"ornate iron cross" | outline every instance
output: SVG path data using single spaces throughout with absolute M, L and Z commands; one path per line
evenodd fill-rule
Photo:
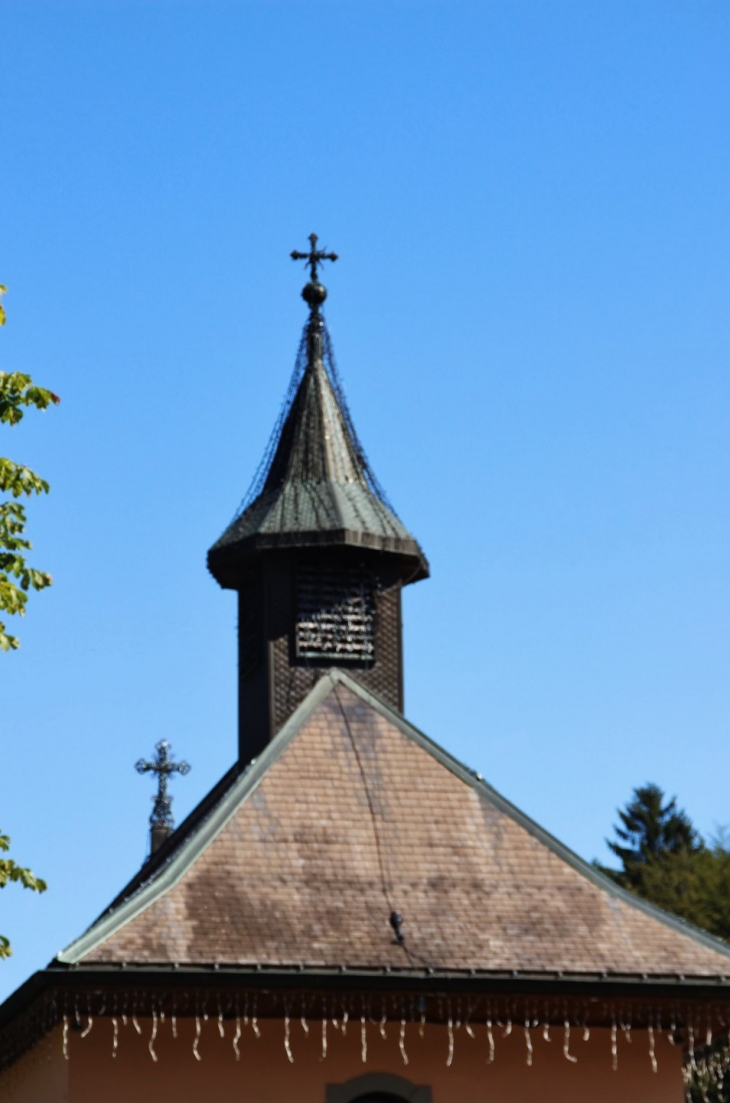
M 310 269 L 312 282 L 317 284 L 317 267 L 323 260 L 336 261 L 338 257 L 337 253 L 324 251 L 317 249 L 318 236 L 310 233 L 309 238 L 311 244 L 310 253 L 305 253 L 294 250 L 290 255 L 293 260 L 305 260 Z
M 158 784 L 158 793 L 151 798 L 154 806 L 150 819 L 150 824 L 154 827 L 164 827 L 170 830 L 174 829 L 174 822 L 171 810 L 172 796 L 168 793 L 168 781 L 173 773 L 185 775 L 192 769 L 186 761 L 174 762 L 171 753 L 171 744 L 164 739 L 158 742 L 155 748 L 157 753 L 155 759 L 151 762 L 141 759 L 135 764 L 135 768 L 139 774 L 151 772 L 157 776 Z

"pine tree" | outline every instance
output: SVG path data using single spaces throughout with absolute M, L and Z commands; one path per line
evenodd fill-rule
M 624 810 L 617 810 L 620 823 L 613 826 L 618 841 L 607 840 L 608 847 L 622 862 L 622 870 L 608 872 L 625 887 L 640 891 L 644 880 L 647 866 L 660 861 L 666 857 L 699 853 L 705 846 L 685 811 L 678 808 L 674 797 L 667 801 L 661 787 L 651 783 L 633 789 L 633 797 Z

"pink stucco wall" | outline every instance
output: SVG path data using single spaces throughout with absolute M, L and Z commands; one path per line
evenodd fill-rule
M 67 1103 L 70 1063 L 64 1060 L 62 1049 L 62 1030 L 58 1027 L 53 1033 L 44 1039 L 0 1077 L 0 1103 Z
M 350 1022 L 345 1037 L 329 1025 L 327 1058 L 321 1061 L 321 1025 L 312 1021 L 307 1037 L 297 1019 L 291 1023 L 291 1049 L 294 1061 L 290 1063 L 285 1052 L 283 1023 L 261 1020 L 261 1038 L 256 1040 L 249 1025 L 240 1041 L 241 1060 L 236 1062 L 232 1046 L 233 1024 L 225 1022 L 225 1037 L 221 1039 L 215 1018 L 202 1023 L 198 1061 L 193 1054 L 194 1023 L 179 1020 L 177 1040 L 172 1037 L 170 1021 L 160 1024 L 155 1046 L 156 1063 L 149 1052 L 151 1020 L 140 1018 L 141 1036 L 131 1026 L 119 1024 L 119 1044 L 116 1058 L 112 1057 L 112 1023 L 107 1017 L 96 1021 L 86 1039 L 71 1031 L 69 1062 L 62 1060 L 60 1032 L 56 1032 L 42 1061 L 29 1056 L 0 1080 L 0 1101 L 10 1103 L 142 1103 L 170 1100 L 181 1103 L 325 1103 L 327 1085 L 345 1082 L 364 1073 L 388 1072 L 433 1089 L 433 1103 L 653 1103 L 682 1103 L 681 1053 L 662 1034 L 656 1038 L 657 1073 L 652 1072 L 646 1033 L 635 1029 L 630 1044 L 620 1035 L 617 1072 L 612 1071 L 609 1030 L 594 1029 L 586 1042 L 578 1030 L 571 1033 L 570 1052 L 578 1058 L 574 1064 L 564 1059 L 562 1030 L 552 1029 L 549 1043 L 538 1029 L 530 1033 L 534 1050 L 532 1067 L 527 1066 L 524 1030 L 516 1026 L 507 1038 L 497 1029 L 495 1063 L 488 1065 L 485 1026 L 474 1026 L 476 1037 L 473 1041 L 462 1028 L 456 1032 L 453 1064 L 447 1068 L 448 1038 L 446 1027 L 428 1026 L 422 1039 L 416 1026 L 408 1025 L 405 1042 L 409 1063 L 405 1066 L 398 1047 L 398 1024 L 388 1024 L 386 1041 L 372 1024 L 367 1027 L 367 1062 L 362 1063 L 360 1022 Z

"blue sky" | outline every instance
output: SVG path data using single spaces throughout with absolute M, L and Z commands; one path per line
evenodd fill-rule
M 194 768 L 174 785 L 177 816 L 190 810 L 235 756 L 235 601 L 206 574 L 205 552 L 229 521 L 263 452 L 292 368 L 305 309 L 299 297 L 304 272 L 287 259 L 313 229 L 342 258 L 328 273 L 328 319 L 355 422 L 380 481 L 431 559 L 432 578 L 405 597 L 406 715 L 582 855 L 602 857 L 615 812 L 636 785 L 652 779 L 678 797 L 705 834 L 729 822 L 730 525 L 728 520 L 730 293 L 730 11 L 722 0 L 628 2 L 260 0 L 249 2 L 6 0 L 1 43 L 0 281 L 9 286 L 0 368 L 26 370 L 62 395 L 61 407 L 2 434 L 0 452 L 32 464 L 52 482 L 52 494 L 29 508 L 35 561 L 56 579 L 18 626 L 23 649 L 0 659 L 4 783 L 0 827 L 12 835 L 15 853 L 51 882 L 45 898 L 3 892 L 0 929 L 13 937 L 16 957 L 0 967 L 0 995 L 6 994 L 90 923 L 144 858 L 151 783 L 132 767 L 164 735 Z

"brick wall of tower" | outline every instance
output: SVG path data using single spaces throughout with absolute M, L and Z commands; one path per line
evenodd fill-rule
M 239 591 L 239 756 L 245 762 L 259 754 L 326 671 L 338 665 L 366 687 L 400 711 L 403 707 L 401 583 L 396 571 L 383 571 L 381 564 L 363 566 L 375 583 L 374 656 L 373 662 L 299 658 L 296 653 L 294 634 L 296 613 L 295 586 L 297 559 L 288 555 L 268 560 L 257 576 L 253 575 Z

